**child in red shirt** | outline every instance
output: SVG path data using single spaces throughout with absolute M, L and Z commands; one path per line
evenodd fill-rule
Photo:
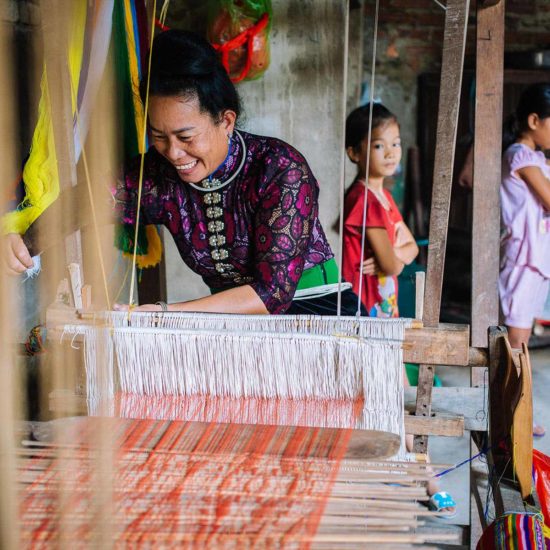
M 358 294 L 371 317 L 398 317 L 397 295 L 398 291 L 397 277 L 405 265 L 411 263 L 418 253 L 418 248 L 390 193 L 382 187 L 384 178 L 394 175 L 401 159 L 401 149 L 399 125 L 395 116 L 381 104 L 375 103 L 372 107 L 372 126 L 370 144 L 368 135 L 369 129 L 370 104 L 356 109 L 348 116 L 346 123 L 346 149 L 349 159 L 357 165 L 358 173 L 345 198 L 344 211 L 343 256 L 343 278 L 353 284 L 353 290 Z M 364 220 L 365 194 L 367 194 L 366 215 Z
M 411 233 L 405 224 L 390 193 L 383 188 L 384 178 L 394 175 L 401 159 L 401 147 L 399 126 L 396 117 L 381 104 L 372 104 L 372 125 L 370 125 L 370 104 L 359 108 L 349 115 L 346 122 L 346 149 L 349 159 L 356 164 L 358 169 L 357 175 L 345 198 L 344 210 L 343 261 L 343 277 L 352 284 L 354 291 L 359 295 L 370 317 L 395 317 L 399 316 L 397 304 L 397 277 L 405 265 L 411 263 L 418 253 L 418 248 Z M 427 487 L 430 496 L 429 507 L 445 512 L 448 519 L 456 513 L 456 504 L 448 492 L 440 491 L 436 480 L 431 480 Z M 406 435 L 407 450 L 412 450 L 412 435 Z M 369 140 L 369 126 L 371 126 L 371 135 Z M 367 203 L 365 213 L 365 194 Z

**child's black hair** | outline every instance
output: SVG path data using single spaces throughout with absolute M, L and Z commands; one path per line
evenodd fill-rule
M 355 109 L 349 114 L 346 120 L 345 145 L 346 149 L 350 147 L 358 149 L 362 141 L 367 137 L 369 129 L 370 107 L 370 103 Z M 397 123 L 397 117 L 383 105 L 380 103 L 373 103 L 372 110 L 372 131 L 376 128 L 392 122 Z
M 528 122 L 529 115 L 535 113 L 541 120 L 550 116 L 550 83 L 536 83 L 525 89 L 521 94 L 515 112 L 505 120 L 503 128 L 503 150 L 516 141 L 521 135 L 521 134 L 529 129 Z

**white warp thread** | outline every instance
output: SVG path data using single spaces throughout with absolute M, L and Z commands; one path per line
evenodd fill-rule
M 66 332 L 84 334 L 86 343 L 86 362 L 90 413 L 95 414 L 103 397 L 112 398 L 116 389 L 128 394 L 151 396 L 206 396 L 282 399 L 363 399 L 364 406 L 356 425 L 342 426 L 342 419 L 335 418 L 307 420 L 313 425 L 381 430 L 404 435 L 403 421 L 404 417 L 402 342 L 405 328 L 411 321 L 400 319 L 375 319 L 302 316 L 257 316 L 164 314 L 161 318 L 164 325 L 171 324 L 190 327 L 208 325 L 208 329 L 151 328 L 136 328 L 136 319 L 145 324 L 159 323 L 153 316 L 132 314 L 132 327 L 120 326 L 109 328 L 78 325 L 66 327 Z M 303 331 L 299 332 L 246 332 L 247 327 L 263 330 L 269 329 Z M 128 314 L 111 317 L 123 325 Z M 356 333 L 361 336 L 342 336 Z
M 339 428 L 348 428 L 356 425 L 357 407 L 355 402 L 350 400 L 324 400 L 306 399 L 302 400 L 222 398 L 213 398 L 209 396 L 195 396 L 186 398 L 159 396 L 146 396 L 134 394 L 118 394 L 117 399 L 118 415 L 123 418 L 146 418 L 171 420 L 247 424 L 267 424 L 281 426 L 328 427 Z
M 93 327 L 93 330 L 86 330 L 85 334 L 84 347 L 85 362 L 87 389 L 87 397 L 89 401 L 94 403 L 105 402 L 105 399 L 113 399 L 115 392 L 115 370 L 113 366 L 113 343 L 111 335 L 111 329 L 106 327 Z M 81 331 L 75 331 L 70 329 L 64 331 L 64 333 L 73 334 L 77 334 Z

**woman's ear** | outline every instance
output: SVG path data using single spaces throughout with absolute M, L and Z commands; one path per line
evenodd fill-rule
M 354 147 L 350 146 L 346 148 L 346 152 L 348 157 L 350 161 L 356 164 L 359 162 L 359 156 Z
M 236 119 L 236 113 L 233 111 L 228 109 L 223 112 L 221 119 L 221 123 L 224 130 L 227 135 L 231 135 L 234 130 Z

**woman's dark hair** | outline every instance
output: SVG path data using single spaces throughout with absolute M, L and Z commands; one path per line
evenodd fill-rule
M 197 97 L 201 111 L 209 113 L 215 121 L 219 120 L 221 113 L 227 109 L 234 111 L 239 116 L 241 110 L 239 97 L 236 90 L 220 60 L 217 51 L 202 37 L 192 32 L 173 29 L 163 32 L 155 37 L 152 47 L 151 67 L 149 79 L 149 95 L 164 96 Z M 140 83 L 140 97 L 145 100 L 147 85 L 147 75 L 144 75 Z
M 367 137 L 369 129 L 370 103 L 355 109 L 349 114 L 346 120 L 345 143 L 345 148 L 351 147 L 358 149 L 362 141 Z M 376 128 L 392 122 L 397 123 L 397 117 L 384 106 L 379 103 L 373 103 L 372 116 L 372 131 Z
M 513 143 L 519 138 L 521 134 L 529 129 L 528 122 L 529 115 L 535 113 L 541 120 L 550 116 L 550 83 L 536 83 L 525 89 L 521 94 L 515 112 L 506 119 L 503 126 L 503 150 Z

